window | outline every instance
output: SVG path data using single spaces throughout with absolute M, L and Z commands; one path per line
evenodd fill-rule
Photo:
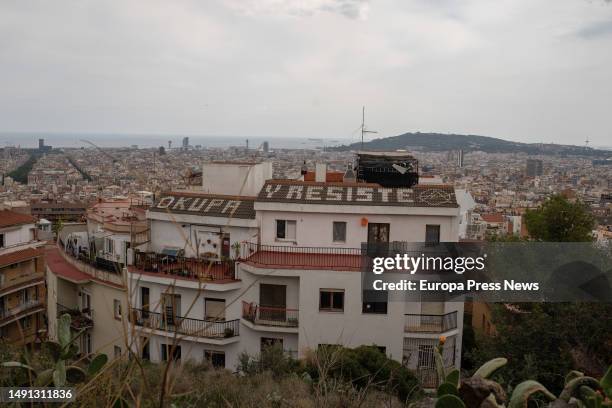
M 422 344 L 418 346 L 418 357 L 417 368 L 434 368 L 434 345 L 426 344 L 426 345 Z
M 112 239 L 108 238 L 106 240 L 106 252 L 110 254 L 113 254 L 114 252 L 114 242 Z
M 0 234 L 0 248 L 4 248 L 5 246 L 5 234 Z
M 149 288 L 147 287 L 141 287 L 141 304 L 142 314 L 143 318 L 148 318 L 149 316 L 149 304 L 150 300 L 149 295 Z
M 162 294 L 162 306 L 163 314 L 162 318 L 166 324 L 171 325 L 177 324 L 180 317 L 180 309 L 181 299 L 180 295 L 174 294 Z
M 346 242 L 346 231 L 347 223 L 345 222 L 340 222 L 334 221 L 333 224 L 333 242 Z
M 209 362 L 213 367 L 218 368 L 225 368 L 225 353 L 222 351 L 208 350 L 204 350 L 204 356 L 205 360 Z
M 31 317 L 33 316 L 25 316 L 21 321 L 21 325 L 22 329 L 26 330 L 31 328 L 32 323 L 31 320 L 32 320 Z
M 387 314 L 388 296 L 388 292 L 384 291 L 368 290 L 364 290 L 363 294 L 362 313 L 377 314 Z
M 296 220 L 276 220 L 276 238 L 283 240 L 296 240 Z
M 344 308 L 344 290 L 340 289 L 320 289 L 320 304 L 319 308 L 321 311 L 343 312 Z
M 223 299 L 205 298 L 205 320 L 217 320 L 221 321 L 225 320 L 225 300 Z
M 115 299 L 113 302 L 114 310 L 114 318 L 118 320 L 121 320 L 122 316 L 121 304 L 120 300 Z
M 149 340 L 147 337 L 143 337 L 141 338 L 142 346 L 142 359 L 145 360 L 150 360 L 150 349 Z
M 89 333 L 84 333 L 81 339 L 81 348 L 82 352 L 86 355 L 88 355 L 92 353 L 92 341 L 91 334 Z
M 161 344 L 161 357 L 162 361 L 168 361 L 169 357 L 171 356 L 174 361 L 180 360 L 181 356 L 181 346 L 174 346 L 173 348 L 172 344 Z
M 426 244 L 436 244 L 440 243 L 440 225 L 426 225 L 426 235 L 425 240 Z
M 121 347 L 115 345 L 114 348 L 114 357 L 117 358 L 121 357 Z
M 261 351 L 268 347 L 278 347 L 282 349 L 283 347 L 283 339 L 281 338 L 275 338 L 261 337 L 261 342 L 260 347 L 261 345 Z

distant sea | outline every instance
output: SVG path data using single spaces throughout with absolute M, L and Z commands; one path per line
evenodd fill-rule
M 249 148 L 256 149 L 266 140 L 269 144 L 269 148 L 304 149 L 309 149 L 326 146 L 332 146 L 351 143 L 348 139 L 280 137 L 242 136 L 200 136 L 168 135 L 114 134 L 80 134 L 72 133 L 68 134 L 48 133 L 18 133 L 0 132 L 0 147 L 11 146 L 26 148 L 38 148 L 38 142 L 41 138 L 45 140 L 45 145 L 56 147 L 88 147 L 91 146 L 81 140 L 87 140 L 101 147 L 129 147 L 136 144 L 139 148 L 146 148 L 163 146 L 168 148 L 168 141 L 172 141 L 172 147 L 181 147 L 183 137 L 189 137 L 189 145 L 196 146 L 222 148 L 233 146 L 245 146 L 248 138 Z

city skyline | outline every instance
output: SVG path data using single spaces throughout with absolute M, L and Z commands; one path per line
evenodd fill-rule
M 301 1 L 293 0 L 149 3 L 145 8 L 138 2 L 83 3 L 78 6 L 63 2 L 48 4 L 32 2 L 5 3 L 0 6 L 0 28 L 4 33 L 0 58 L 4 92 L 0 97 L 2 132 L 99 133 L 173 135 L 261 135 L 265 137 L 357 139 L 361 106 L 366 105 L 366 124 L 384 137 L 415 131 L 482 135 L 520 142 L 568 144 L 602 146 L 609 144 L 609 121 L 605 106 L 612 86 L 606 79 L 611 56 L 608 50 L 612 32 L 612 5 L 607 1 L 546 1 L 454 2 L 334 0 Z

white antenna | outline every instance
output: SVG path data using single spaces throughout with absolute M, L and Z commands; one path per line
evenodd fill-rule
M 585 147 L 588 148 L 589 142 L 588 136 L 587 135 L 585 142 Z
M 365 106 L 363 106 L 362 111 L 362 116 L 361 135 L 361 150 L 363 150 L 364 140 L 364 134 L 367 133 L 377 133 L 377 131 L 371 131 L 366 129 L 365 124 Z

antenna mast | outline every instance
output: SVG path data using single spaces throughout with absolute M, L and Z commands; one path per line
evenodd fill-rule
M 361 134 L 361 149 L 363 152 L 364 138 L 364 134 L 369 133 L 379 133 L 376 131 L 371 131 L 366 129 L 365 124 L 365 106 L 363 106 L 362 109 L 362 115 Z

